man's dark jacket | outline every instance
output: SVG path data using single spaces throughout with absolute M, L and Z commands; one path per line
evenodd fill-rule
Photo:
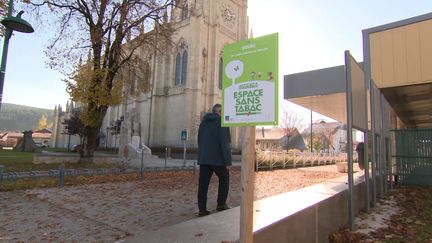
M 227 166 L 229 166 L 232 164 L 231 157 L 231 152 L 230 145 L 231 139 L 230 132 L 229 128 L 225 127 L 221 127 L 221 117 L 214 113 L 207 113 L 204 117 L 200 125 L 198 135 L 198 148 L 199 146 L 198 163 L 200 165 Z

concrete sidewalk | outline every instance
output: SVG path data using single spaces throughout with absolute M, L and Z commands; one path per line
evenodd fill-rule
M 312 239 L 321 239 L 315 242 L 324 242 L 330 232 L 343 225 L 341 222 L 345 223 L 345 217 L 347 212 L 338 210 L 340 204 L 348 203 L 343 195 L 347 192 L 348 187 L 347 182 L 347 176 L 345 175 L 325 182 L 296 190 L 254 201 L 254 234 L 268 234 L 257 238 L 259 242 L 267 242 L 268 236 L 273 233 L 264 232 L 271 227 L 275 227 L 274 231 L 276 235 L 269 237 L 276 240 L 273 242 L 302 242 L 301 239 L 308 239 L 303 242 L 313 242 Z M 174 225 L 163 227 L 157 230 L 140 232 L 121 241 L 135 243 L 141 242 L 152 243 L 203 243 L 238 242 L 240 229 L 240 206 L 228 210 L 211 214 L 207 216 L 193 219 Z M 356 185 L 362 184 L 362 172 L 355 176 Z M 297 239 L 294 241 L 283 241 L 284 234 L 289 234 L 292 239 Z M 290 223 L 284 223 L 293 226 L 283 229 L 278 224 L 285 221 Z M 326 169 L 335 170 L 335 166 L 322 166 Z M 328 221 L 328 225 L 320 223 Z M 313 215 L 309 212 L 315 212 L 317 215 Z M 290 233 L 286 233 L 288 228 L 290 228 Z M 318 208 L 320 212 L 318 217 Z M 332 207 L 333 204 L 337 206 Z
M 240 207 L 236 207 L 231 209 L 215 213 L 215 212 L 207 216 L 197 218 L 184 222 L 152 231 L 147 231 L 141 232 L 131 237 L 130 237 L 118 242 L 139 243 L 146 242 L 147 243 L 196 243 L 233 242 L 238 241 L 239 237 L 240 227 L 239 218 L 240 220 Z
M 88 184 L 77 186 L 67 186 L 63 188 L 45 188 L 22 191 L 0 192 L 0 217 L 2 223 L 0 227 L 0 242 L 45 242 L 49 241 L 56 242 L 64 241 L 69 242 L 114 242 L 123 240 L 141 242 L 221 242 L 214 239 L 230 241 L 238 238 L 239 216 L 238 207 L 201 218 L 196 217 L 197 210 L 196 197 L 198 177 L 189 171 L 181 171 L 174 173 L 168 172 L 166 177 L 162 176 L 153 178 L 149 176 L 143 181 L 131 181 L 97 184 Z M 314 181 L 322 181 L 326 178 L 335 178 L 339 173 L 321 173 L 307 172 L 297 169 L 257 173 L 255 194 L 257 198 L 264 198 L 313 184 Z M 241 195 L 240 171 L 238 167 L 230 172 L 230 192 L 228 204 L 234 207 L 240 205 Z M 209 192 L 208 208 L 212 210 L 216 208 L 218 184 L 215 176 L 210 185 Z M 164 160 L 156 159 L 152 162 L 160 166 Z M 172 160 L 173 164 L 183 164 L 183 160 Z M 305 174 L 313 178 L 306 179 Z M 335 171 L 335 166 L 330 166 Z

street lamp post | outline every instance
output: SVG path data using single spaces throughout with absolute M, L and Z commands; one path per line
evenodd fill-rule
M 30 33 L 34 32 L 33 27 L 26 21 L 20 18 L 24 11 L 20 11 L 16 16 L 12 16 L 13 8 L 13 0 L 9 0 L 8 7 L 7 17 L 0 22 L 5 26 L 5 31 L 3 48 L 0 69 L 0 112 L 1 108 L 3 93 L 3 89 L 5 76 L 5 72 L 7 59 L 9 40 L 11 37 L 14 30 L 20 32 L 26 33 Z
M 312 117 L 313 119 L 313 112 L 311 108 L 310 113 L 311 111 L 310 116 L 310 130 L 311 128 L 310 133 L 310 152 L 313 153 L 313 122 Z

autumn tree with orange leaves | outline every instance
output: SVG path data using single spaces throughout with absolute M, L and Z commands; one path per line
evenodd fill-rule
M 68 76 L 67 89 L 73 100 L 79 102 L 81 106 L 81 118 L 85 125 L 81 158 L 92 158 L 101 126 L 106 113 L 109 106 L 119 104 L 124 98 L 125 85 L 132 79 L 129 75 L 141 75 L 141 79 L 149 79 L 148 67 L 137 67 L 148 60 L 150 55 L 158 51 L 162 51 L 169 45 L 172 32 L 172 27 L 168 20 L 168 11 L 174 7 L 175 0 L 56 0 L 49 1 L 29 0 L 33 12 L 42 19 L 42 26 L 48 23 L 50 28 L 56 27 L 55 35 L 48 46 L 46 53 L 50 67 L 60 71 Z M 138 88 L 142 90 L 148 90 L 148 82 L 142 82 L 143 86 Z M 144 70 L 140 73 L 135 71 Z

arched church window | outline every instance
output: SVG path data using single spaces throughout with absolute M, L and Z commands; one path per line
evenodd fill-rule
M 136 81 L 134 77 L 133 78 L 131 81 L 130 86 L 130 92 L 129 92 L 132 96 L 134 94 L 135 90 L 135 81 Z
M 186 2 L 183 6 L 182 10 L 181 19 L 182 20 L 186 20 L 188 17 L 188 5 Z
M 187 75 L 188 59 L 188 54 L 187 50 L 185 50 L 182 57 L 181 78 L 181 84 L 185 84 L 187 79 Z
M 218 76 L 219 74 L 218 81 L 218 88 L 221 89 L 222 89 L 223 72 L 223 58 L 221 57 L 219 61 L 219 69 Z
M 144 65 L 143 75 L 143 79 L 144 83 L 149 84 L 150 82 L 151 73 L 150 64 L 147 62 L 145 62 Z
M 179 52 L 176 56 L 175 69 L 175 85 L 180 85 L 181 83 L 181 57 Z
M 186 82 L 188 75 L 188 46 L 186 42 L 182 41 L 181 41 L 178 47 L 178 52 L 176 56 L 175 63 L 175 78 L 174 76 L 175 85 L 182 85 L 186 84 Z
M 139 68 L 140 69 L 137 73 L 139 74 L 139 77 L 137 79 L 137 89 L 139 92 L 137 93 L 145 92 L 150 90 L 150 86 L 151 70 L 149 62 L 142 62 Z
M 129 67 L 128 70 L 129 85 L 129 94 L 132 95 L 134 94 L 136 86 L 137 75 L 136 71 L 133 67 Z

